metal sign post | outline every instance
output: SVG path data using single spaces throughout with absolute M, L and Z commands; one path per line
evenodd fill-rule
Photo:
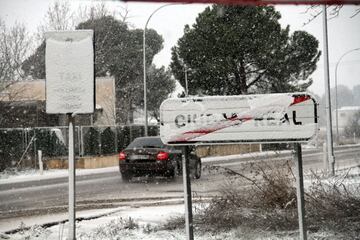
M 185 224 L 187 240 L 192 240 L 194 239 L 193 228 L 193 223 L 192 206 L 191 185 L 191 183 L 189 173 L 189 161 L 188 146 L 184 146 L 183 149 L 182 161 L 183 167 L 183 178 L 184 192 L 185 212 Z
M 68 150 L 69 148 L 68 157 L 69 179 L 69 210 L 68 208 L 69 214 L 69 225 L 68 240 L 72 240 L 76 239 L 75 230 L 75 221 L 76 217 L 75 212 L 75 206 L 76 202 L 75 193 L 75 156 L 74 152 L 75 144 L 74 145 L 75 120 L 74 116 L 71 115 L 73 114 L 68 114 L 69 130 L 69 139 Z
M 302 153 L 301 144 L 299 143 L 295 143 L 294 146 L 295 154 L 296 172 L 297 194 L 297 201 L 298 215 L 299 227 L 300 239 L 303 240 L 307 240 L 307 236 L 305 218 L 305 208 L 304 193 L 303 174 L 302 157 Z

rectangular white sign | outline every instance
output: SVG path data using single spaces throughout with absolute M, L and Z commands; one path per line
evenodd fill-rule
M 205 144 L 212 144 L 240 142 L 256 143 L 289 142 L 304 142 L 309 140 L 315 136 L 318 130 L 317 121 L 317 104 L 314 98 L 308 93 L 284 93 L 282 94 L 248 95 L 230 96 L 199 97 L 189 98 L 173 98 L 165 100 L 160 107 L 160 135 L 162 140 L 165 144 L 176 145 Z
M 78 30 L 74 31 L 55 31 L 46 33 L 46 52 L 45 56 L 46 76 L 46 112 L 51 114 L 82 113 L 93 113 L 95 104 L 94 71 L 94 55 L 93 30 Z

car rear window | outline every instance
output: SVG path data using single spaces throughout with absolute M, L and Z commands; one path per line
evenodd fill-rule
M 160 138 L 138 138 L 133 141 L 133 142 L 128 145 L 127 149 L 134 148 L 163 148 L 165 147 Z

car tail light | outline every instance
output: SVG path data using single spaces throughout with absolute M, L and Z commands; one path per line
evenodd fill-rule
M 126 154 L 124 152 L 120 152 L 119 155 L 119 160 L 125 160 L 126 158 Z
M 156 157 L 157 160 L 162 160 L 160 161 L 164 160 L 168 160 L 169 156 L 169 153 L 161 151 L 161 152 L 158 153 Z

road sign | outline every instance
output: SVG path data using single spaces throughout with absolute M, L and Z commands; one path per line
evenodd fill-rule
M 46 38 L 46 52 L 45 56 L 46 78 L 46 112 L 52 114 L 67 114 L 69 125 L 69 142 L 68 146 L 69 152 L 68 156 L 69 168 L 69 224 L 68 239 L 72 240 L 76 238 L 76 230 L 75 221 L 76 217 L 75 210 L 76 197 L 75 170 L 74 136 L 75 130 L 74 126 L 75 120 L 75 115 L 79 114 L 94 113 L 95 103 L 95 87 L 93 30 L 77 30 L 75 31 L 60 31 L 48 32 L 45 34 Z
M 46 33 L 46 54 L 45 58 L 46 76 L 46 113 L 59 114 L 74 113 L 78 114 L 83 113 L 93 113 L 95 104 L 94 71 L 94 57 L 93 30 L 78 30 L 74 31 L 55 31 Z
M 285 93 L 281 94 L 249 95 L 182 98 L 174 98 L 165 100 L 161 105 L 160 110 L 160 135 L 162 140 L 165 144 L 176 145 L 205 144 L 216 144 L 241 142 L 250 143 L 297 142 L 304 142 L 309 140 L 315 136 L 318 130 L 317 121 L 317 104 L 313 96 L 307 93 Z

